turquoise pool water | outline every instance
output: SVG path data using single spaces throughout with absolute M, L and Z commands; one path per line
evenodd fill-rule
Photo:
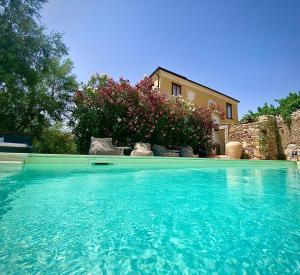
M 300 273 L 300 179 L 299 170 L 284 168 L 272 169 L 244 168 L 166 169 L 146 170 L 97 168 L 88 170 L 32 169 L 28 166 L 25 170 L 0 179 L 0 274 L 99 274 L 103 273 L 124 274 L 130 273 L 191 274 L 207 273 L 232 274 L 277 274 Z

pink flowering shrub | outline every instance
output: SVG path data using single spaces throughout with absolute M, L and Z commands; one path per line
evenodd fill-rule
M 226 118 L 225 117 L 225 111 L 221 106 L 214 102 L 215 103 L 210 103 L 209 107 L 208 108 L 212 115 L 216 116 L 222 119 Z
M 115 143 L 119 145 L 131 146 L 136 142 L 148 142 L 152 144 L 158 144 L 176 147 L 182 145 L 190 145 L 196 150 L 208 151 L 212 145 L 212 134 L 213 124 L 212 115 L 213 111 L 195 106 L 180 97 L 175 97 L 169 98 L 159 93 L 159 90 L 153 88 L 153 83 L 150 77 L 142 80 L 134 86 L 122 78 L 118 83 L 104 75 L 95 75 L 84 88 L 83 91 L 78 91 L 75 96 L 75 105 L 72 114 L 72 124 L 79 152 L 84 153 L 88 152 L 91 136 L 98 137 L 112 137 Z

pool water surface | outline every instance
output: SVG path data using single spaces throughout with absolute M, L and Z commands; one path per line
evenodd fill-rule
M 99 274 L 104 273 L 125 274 L 129 273 L 192 274 L 206 273 L 235 274 L 277 274 L 300 273 L 300 170 L 287 168 L 270 169 L 266 168 L 214 168 L 197 169 L 118 169 L 114 168 L 82 170 L 62 169 L 24 169 L 15 174 L 0 179 L 0 274 Z

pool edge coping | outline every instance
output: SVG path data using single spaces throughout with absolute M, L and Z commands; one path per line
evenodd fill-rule
M 111 166 L 131 166 L 140 167 L 145 165 L 148 166 L 175 166 L 180 167 L 181 165 L 185 167 L 222 167 L 267 167 L 273 168 L 278 167 L 288 167 L 300 169 L 300 162 L 284 160 L 251 160 L 247 159 L 235 160 L 224 159 L 202 158 L 184 158 L 145 156 L 115 156 L 93 155 L 82 155 L 60 154 L 48 154 L 26 153 L 0 153 L 0 160 L 5 161 L 6 156 L 12 165 L 14 161 L 23 161 L 24 165 L 29 164 L 33 165 L 38 164 L 53 165 L 57 164 L 66 165 L 86 165 L 90 166 L 98 162 L 102 162 L 105 164 L 114 164 Z

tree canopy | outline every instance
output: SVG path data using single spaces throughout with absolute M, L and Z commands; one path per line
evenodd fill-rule
M 257 117 L 261 116 L 262 115 L 280 115 L 285 120 L 283 121 L 289 122 L 291 118 L 291 114 L 296 111 L 300 109 L 300 92 L 291 92 L 287 97 L 279 99 L 275 99 L 275 101 L 278 105 L 277 107 L 271 104 L 270 105 L 266 103 L 261 107 L 258 107 L 256 112 L 250 111 L 242 117 L 241 121 L 244 122 L 249 122 L 256 121 Z
M 46 0 L 0 0 L 0 107 L 0 130 L 13 131 L 21 131 L 35 135 L 39 135 L 43 127 L 48 126 L 54 121 L 61 121 L 68 111 L 68 104 L 73 92 L 77 87 L 75 77 L 72 73 L 73 64 L 71 60 L 67 58 L 68 50 L 62 39 L 62 34 L 54 32 L 49 32 L 39 23 L 40 11 Z

